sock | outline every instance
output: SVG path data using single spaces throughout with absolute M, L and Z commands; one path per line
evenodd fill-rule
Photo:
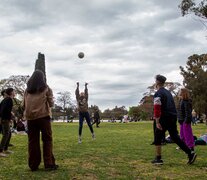
M 161 158 L 161 156 L 157 156 L 157 159 L 160 160 Z

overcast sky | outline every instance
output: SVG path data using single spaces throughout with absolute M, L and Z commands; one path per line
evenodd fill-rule
M 137 105 L 146 89 L 150 85 L 154 82 L 154 76 L 157 74 L 162 74 L 166 76 L 169 81 L 173 81 L 182 82 L 182 78 L 179 74 L 179 65 L 185 66 L 188 56 L 195 54 L 201 54 L 206 52 L 206 32 L 202 23 L 198 21 L 196 17 L 182 17 L 178 8 L 179 0 L 74 0 L 76 1 L 68 0 L 1 0 L 0 7 L 0 78 L 7 78 L 11 75 L 31 75 L 34 69 L 34 65 L 38 52 L 45 54 L 46 60 L 47 75 L 48 83 L 53 90 L 54 94 L 60 91 L 70 91 L 74 100 L 76 84 L 78 80 L 82 91 L 85 82 L 89 82 L 89 104 L 97 104 L 101 109 L 112 108 L 116 105 L 120 106 L 124 105 L 127 107 Z M 85 58 L 81 60 L 76 55 L 81 51 L 85 53 Z

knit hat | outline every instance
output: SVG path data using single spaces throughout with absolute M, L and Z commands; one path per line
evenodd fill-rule
M 161 82 L 159 83 L 164 84 L 166 80 L 166 77 L 162 75 L 156 75 L 156 81 Z

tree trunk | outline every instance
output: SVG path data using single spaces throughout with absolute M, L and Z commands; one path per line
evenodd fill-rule
M 45 57 L 43 53 L 42 55 L 39 51 L 38 55 L 38 59 L 36 61 L 35 66 L 35 70 L 41 70 L 44 74 L 46 79 L 45 63 Z

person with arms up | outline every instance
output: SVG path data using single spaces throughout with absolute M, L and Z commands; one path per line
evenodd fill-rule
M 78 107 L 79 115 L 79 134 L 78 143 L 80 144 L 82 141 L 82 131 L 84 118 L 85 118 L 92 135 L 92 138 L 95 139 L 95 136 L 93 128 L 91 124 L 90 116 L 88 110 L 88 89 L 87 87 L 88 83 L 85 83 L 85 91 L 80 93 L 79 92 L 79 82 L 77 82 L 77 87 L 75 92 L 76 96 L 77 103 Z
M 197 154 L 189 148 L 187 146 L 180 138 L 178 134 L 176 122 L 177 122 L 177 113 L 174 100 L 172 95 L 168 90 L 164 88 L 165 80 L 166 82 L 166 77 L 165 77 L 161 75 L 157 75 L 155 84 L 156 82 L 157 91 L 154 96 L 154 118 L 156 122 L 155 139 L 155 144 L 156 156 L 154 160 L 153 159 L 152 164 L 161 165 L 163 164 L 163 161 L 161 157 L 161 143 L 163 134 L 166 130 L 169 132 L 170 136 L 175 143 L 188 155 L 188 160 L 187 164 L 191 164 L 195 161 Z
M 55 170 L 59 167 L 55 163 L 55 159 L 53 153 L 52 133 L 51 122 L 51 108 L 54 104 L 53 97 L 53 92 L 46 83 L 45 76 L 41 70 L 36 70 L 29 79 L 27 83 L 27 88 L 24 95 L 24 117 L 27 121 L 28 135 L 28 150 L 29 156 L 28 163 L 31 170 L 34 171 L 38 170 L 38 166 L 39 166 L 41 161 L 40 138 L 40 133 L 41 133 L 43 144 L 43 154 L 44 166 L 46 170 Z
M 12 151 L 8 150 L 9 143 L 11 138 L 11 131 L 10 126 L 12 114 L 13 102 L 13 98 L 15 97 L 15 93 L 13 88 L 9 88 L 5 90 L 4 94 L 4 98 L 1 103 L 1 108 L 0 112 L 1 116 L 2 134 L 2 138 L 0 146 L 0 156 L 2 157 L 6 157 L 6 154 L 10 154 L 13 153 Z

